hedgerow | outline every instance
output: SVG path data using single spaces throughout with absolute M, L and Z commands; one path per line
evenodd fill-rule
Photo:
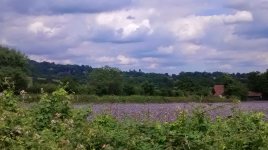
M 118 120 L 109 115 L 103 115 L 93 118 L 89 118 L 91 111 L 83 109 L 74 109 L 70 104 L 70 96 L 62 87 L 51 94 L 43 93 L 39 101 L 35 106 L 28 108 L 22 107 L 18 104 L 19 98 L 14 94 L 12 90 L 6 90 L 0 98 L 0 149 L 90 149 L 141 149 L 139 150 L 158 149 L 213 149 L 232 149 L 236 150 L 243 149 L 268 149 L 268 124 L 263 113 L 246 113 L 235 110 L 230 117 L 219 117 L 215 119 L 208 117 L 204 111 L 198 109 L 192 113 L 182 112 L 178 113 L 177 120 L 172 122 L 136 121 L 130 119 Z

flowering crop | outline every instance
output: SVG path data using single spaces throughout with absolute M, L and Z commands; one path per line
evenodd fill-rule
M 85 104 L 74 104 L 75 108 L 83 108 L 92 107 L 92 114 L 88 117 L 91 118 L 97 116 L 101 114 L 109 114 L 120 120 L 125 118 L 129 118 L 140 121 L 145 120 L 145 121 L 149 120 L 154 121 L 168 122 L 176 120 L 177 117 L 180 112 L 185 111 L 190 113 L 197 109 L 202 109 L 208 115 L 213 119 L 219 116 L 223 117 L 227 117 L 231 115 L 233 111 L 233 109 L 238 110 L 245 112 L 263 112 L 267 119 L 268 115 L 268 102 L 261 101 L 263 102 L 252 102 L 230 103 L 158 103 L 160 104 L 154 103 L 142 103 L 138 104 L 130 103 L 116 103 L 94 104 L 89 105 Z

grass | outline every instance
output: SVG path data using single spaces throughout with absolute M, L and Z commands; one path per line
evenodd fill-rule
M 194 102 L 230 102 L 236 100 L 233 98 L 229 99 L 212 96 L 202 97 L 198 96 L 176 97 L 153 96 L 134 95 L 130 96 L 123 96 L 107 95 L 103 96 L 89 95 L 71 95 L 71 102 L 74 103 L 167 103 Z M 38 94 L 31 94 L 24 97 L 23 100 L 25 102 L 36 102 L 40 99 L 40 95 Z

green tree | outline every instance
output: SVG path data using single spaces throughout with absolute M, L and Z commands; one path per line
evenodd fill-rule
M 213 84 L 210 83 L 210 80 L 203 77 L 199 77 L 183 76 L 178 80 L 176 81 L 175 86 L 176 86 L 178 90 L 182 91 L 187 95 L 193 95 L 206 96 L 210 94 L 211 88 Z
M 153 95 L 154 93 L 154 85 L 151 83 L 147 81 L 145 81 L 142 85 L 143 91 L 144 89 L 144 94 L 147 95 Z
M 122 90 L 122 87 L 123 79 L 121 75 L 121 71 L 119 69 L 110 67 L 108 66 L 104 66 L 106 67 L 99 68 L 92 71 L 89 75 L 89 84 L 94 88 L 97 95 L 117 95 L 121 94 Z
M 27 72 L 28 74 L 27 67 L 27 57 L 23 54 L 13 49 L 10 49 L 6 47 L 0 46 L 0 91 L 6 89 L 5 81 L 9 80 L 7 81 L 14 83 L 14 85 L 17 91 L 19 90 L 26 89 L 27 87 L 28 82 L 27 79 Z
M 135 93 L 135 89 L 133 85 L 128 84 L 124 84 L 123 89 L 124 94 L 127 95 L 134 95 Z
M 68 76 L 64 77 L 61 81 L 65 86 L 66 84 L 65 90 L 69 93 L 78 93 L 79 91 L 79 85 L 78 81 L 74 78 L 70 76 Z
M 260 91 L 261 92 L 262 92 L 265 98 L 268 98 L 268 68 L 267 71 L 261 75 L 260 79 L 261 77 L 260 81 L 261 80 L 260 86 L 261 84 Z
M 248 89 L 247 89 L 246 85 L 242 84 L 241 82 L 227 74 L 225 74 L 219 78 L 218 81 L 219 84 L 223 84 L 225 86 L 225 90 L 224 94 L 227 96 L 235 96 L 243 100 L 244 99 L 246 98 Z
M 250 90 L 260 92 L 262 88 L 262 76 L 260 72 L 250 72 L 248 75 L 247 81 L 248 79 L 247 85 L 248 83 L 248 87 Z

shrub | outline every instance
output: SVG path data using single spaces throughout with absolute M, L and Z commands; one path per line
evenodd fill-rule
M 226 118 L 219 117 L 214 120 L 211 119 L 202 108 L 197 109 L 192 113 L 180 112 L 176 120 L 172 122 L 163 122 L 163 123 L 148 121 L 141 122 L 128 119 L 122 120 L 117 120 L 111 116 L 107 115 L 101 115 L 87 120 L 90 110 L 80 109 L 73 109 L 70 105 L 70 96 L 63 88 L 59 88 L 50 95 L 43 92 L 38 104 L 34 108 L 24 109 L 17 105 L 18 97 L 10 90 L 4 91 L 2 96 L 0 96 L 0 149 L 147 149 L 233 149 L 237 150 L 248 149 L 268 149 L 268 123 L 265 119 L 263 113 L 246 113 L 235 110 L 232 115 Z

